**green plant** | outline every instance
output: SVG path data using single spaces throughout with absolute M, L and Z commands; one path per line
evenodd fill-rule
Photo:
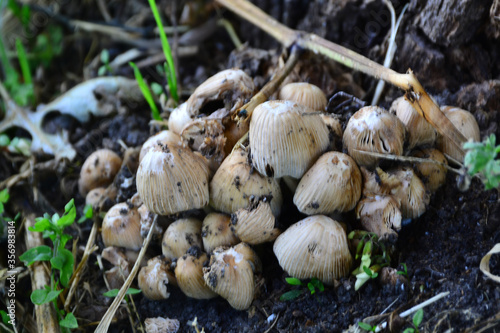
M 415 327 L 407 328 L 402 332 L 405 333 L 419 333 L 418 326 L 422 323 L 423 319 L 423 309 L 419 309 L 414 315 L 412 321 L 412 325 Z
M 358 242 L 356 247 L 355 260 L 360 260 L 359 266 L 351 273 L 356 276 L 355 291 L 359 290 L 368 280 L 376 278 L 381 268 L 390 264 L 390 256 L 388 248 L 383 242 L 379 241 L 378 236 L 374 233 L 358 230 L 356 230 L 351 232 L 347 237 L 351 240 L 355 240 Z
M 403 269 L 402 271 L 398 270 L 397 273 L 397 274 L 406 276 L 407 278 L 408 276 L 407 265 L 404 263 L 400 264 L 402 265 Z
M 500 145 L 496 146 L 496 136 L 492 134 L 482 142 L 468 142 L 463 145 L 463 149 L 467 151 L 464 160 L 464 164 L 470 176 L 479 175 L 482 180 L 486 190 L 499 187 L 500 183 L 500 160 L 496 158 L 500 150 Z
M 65 248 L 67 243 L 72 237 L 64 232 L 64 229 L 74 223 L 76 216 L 76 209 L 73 198 L 65 207 L 65 212 L 61 217 L 57 213 L 52 216 L 46 213 L 41 217 L 37 218 L 34 226 L 29 228 L 30 231 L 43 233 L 44 238 L 49 238 L 52 242 L 52 248 L 46 245 L 42 245 L 28 250 L 18 258 L 28 266 L 39 261 L 49 261 L 51 266 L 51 284 L 43 289 L 34 290 L 30 297 L 33 304 L 39 305 L 51 302 L 54 305 L 62 331 L 69 332 L 69 329 L 79 327 L 74 314 L 58 307 L 58 296 L 67 288 L 73 272 L 75 260 L 74 261 L 73 253 Z M 91 216 L 92 214 L 87 212 L 85 216 Z
M 159 111 L 154 100 L 153 95 L 152 95 L 149 87 L 145 81 L 141 73 L 135 63 L 129 61 L 129 65 L 133 68 L 135 77 L 141 91 L 143 95 L 150 107 L 152 112 L 152 118 L 156 120 L 161 120 L 160 112 Z
M 364 330 L 371 332 L 376 332 L 377 328 L 377 325 L 373 325 L 373 326 L 369 324 L 362 322 L 358 322 L 358 326 Z
M 114 72 L 113 71 L 109 63 L 109 52 L 107 49 L 103 49 L 105 50 L 102 50 L 100 55 L 100 59 L 103 64 L 103 65 L 99 67 L 98 72 L 98 76 L 103 76 L 107 74 L 107 73 L 111 74 Z
M 21 154 L 25 156 L 31 156 L 31 140 L 24 138 L 15 137 L 11 140 L 6 134 L 0 134 L 0 150 L 6 150 L 12 153 L 16 153 Z
M 304 282 L 297 278 L 290 277 L 285 279 L 287 283 L 291 285 L 296 286 L 306 287 L 308 291 L 309 291 L 311 295 L 316 293 L 316 289 L 320 292 L 324 292 L 324 286 L 322 282 L 316 278 L 312 278 L 309 282 Z M 306 289 L 295 289 L 285 293 L 281 295 L 280 300 L 283 301 L 287 301 L 292 300 L 304 293 Z

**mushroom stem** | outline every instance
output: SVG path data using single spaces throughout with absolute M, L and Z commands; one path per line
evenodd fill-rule
M 154 232 L 156 226 L 158 215 L 155 215 L 153 222 L 146 238 L 136 261 L 129 275 L 125 281 L 122 287 L 119 291 L 113 302 L 104 315 L 95 331 L 97 333 L 103 333 L 107 332 L 115 313 L 120 305 L 126 293 L 140 268 L 142 260 L 145 254 Z
M 460 131 L 448 120 L 426 92 L 410 68 L 406 74 L 402 74 L 375 62 L 351 50 L 322 38 L 314 34 L 293 30 L 287 27 L 268 15 L 257 7 L 246 0 L 215 0 L 219 3 L 272 36 L 287 48 L 295 44 L 299 47 L 325 56 L 353 69 L 385 81 L 406 91 L 406 98 L 423 118 L 435 127 L 440 134 L 450 139 L 457 148 L 463 152 L 462 144 L 467 141 Z

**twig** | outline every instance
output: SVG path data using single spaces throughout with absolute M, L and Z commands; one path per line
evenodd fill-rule
M 373 61 L 353 51 L 324 39 L 314 34 L 293 30 L 280 23 L 246 0 L 215 0 L 219 3 L 271 35 L 286 47 L 290 47 L 294 44 L 302 48 L 325 56 L 353 69 L 383 80 L 406 91 L 405 97 L 423 118 L 434 126 L 439 133 L 449 139 L 463 155 L 462 144 L 467 141 L 463 135 L 440 110 L 424 89 L 410 68 L 406 74 L 400 74 Z
M 154 232 L 152 231 L 155 229 L 158 216 L 156 214 L 146 238 L 143 243 L 143 245 L 135 263 L 129 275 L 115 298 L 113 302 L 104 315 L 95 331 L 97 333 L 105 333 L 107 332 L 115 313 L 126 294 L 126 293 L 135 277 L 141 265 L 142 260 L 145 254 Z

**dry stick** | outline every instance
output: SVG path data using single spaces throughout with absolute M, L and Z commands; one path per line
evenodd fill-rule
M 60 332 L 60 329 L 57 317 L 52 302 L 51 302 L 40 305 L 35 305 L 35 310 L 37 326 L 37 332 L 55 333 Z M 50 286 L 50 277 L 44 267 L 43 262 L 36 262 L 29 266 L 31 274 L 32 290 L 43 289 L 47 286 Z M 26 215 L 25 229 L 26 245 L 28 250 L 32 248 L 44 245 L 42 234 L 29 231 L 29 228 L 35 226 L 35 216 L 32 212 Z
M 134 265 L 128 277 L 121 288 L 110 307 L 109 307 L 95 331 L 97 333 L 105 333 L 107 332 L 115 313 L 122 301 L 125 295 L 136 275 L 140 267 L 143 258 L 145 254 L 153 235 L 153 230 L 155 229 L 158 216 L 159 215 L 155 215 L 153 222 L 146 238 L 143 243 L 143 245 Z
M 351 68 L 385 81 L 406 91 L 405 97 L 423 118 L 436 128 L 439 133 L 449 139 L 463 155 L 462 144 L 467 141 L 463 135 L 447 118 L 426 92 L 410 68 L 407 74 L 400 74 L 373 61 L 353 51 L 332 42 L 326 40 L 314 34 L 293 30 L 280 23 L 252 4 L 245 0 L 215 0 L 219 3 L 266 32 L 282 43 L 286 48 L 295 44 L 316 54 L 321 54 Z

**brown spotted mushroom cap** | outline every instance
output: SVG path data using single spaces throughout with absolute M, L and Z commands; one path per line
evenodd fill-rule
M 210 213 L 204 218 L 202 226 L 202 234 L 203 247 L 206 253 L 210 253 L 216 248 L 222 246 L 232 246 L 237 244 L 241 241 L 232 233 L 230 226 L 230 216 L 226 214 L 218 213 Z
M 202 247 L 202 240 L 201 235 L 202 221 L 194 218 L 186 218 L 184 219 L 180 219 L 169 225 L 162 239 L 162 253 L 166 258 L 173 259 L 181 257 L 193 246 Z
M 309 108 L 313 111 L 324 111 L 327 105 L 327 100 L 325 95 L 322 90 L 318 87 L 312 84 L 304 82 L 296 82 L 294 83 L 290 83 L 286 85 L 280 90 L 279 95 L 279 100 L 286 100 L 298 103 L 305 106 Z
M 275 228 L 276 220 L 271 210 L 269 203 L 264 200 L 251 205 L 250 207 L 240 209 L 231 215 L 231 228 L 236 236 L 243 242 L 248 244 L 255 245 L 274 240 L 280 233 L 279 229 Z
M 122 160 L 116 153 L 108 149 L 99 149 L 88 156 L 81 168 L 79 182 L 78 181 L 79 191 L 82 196 L 86 196 L 89 191 L 98 187 L 105 187 L 111 184 L 115 176 L 121 168 Z
M 218 295 L 207 286 L 203 277 L 203 268 L 204 264 L 208 264 L 209 259 L 206 253 L 202 252 L 200 248 L 196 246 L 194 246 L 189 249 L 187 253 L 178 259 L 175 270 L 175 274 L 179 288 L 183 291 L 183 293 L 189 297 L 197 299 L 207 299 L 216 297 Z
M 152 300 L 158 300 L 167 299 L 170 295 L 167 290 L 167 285 L 173 283 L 170 281 L 175 280 L 170 269 L 171 261 L 160 255 L 149 260 L 146 266 L 141 269 L 138 275 L 138 285 L 145 297 Z
M 103 220 L 101 233 L 104 244 L 107 247 L 112 246 L 123 247 L 129 249 L 136 250 L 140 249 L 143 243 L 143 240 L 140 234 L 140 216 L 137 210 L 133 205 L 126 203 L 120 203 L 113 206 L 106 214 Z

